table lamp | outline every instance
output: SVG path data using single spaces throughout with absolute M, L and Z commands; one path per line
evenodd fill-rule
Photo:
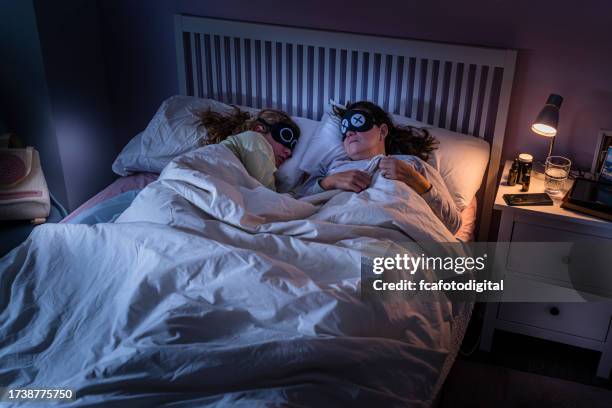
M 550 94 L 546 103 L 538 115 L 531 127 L 531 130 L 535 133 L 550 138 L 549 149 L 547 157 L 551 157 L 553 148 L 555 136 L 556 136 L 559 117 L 559 110 L 563 100 L 562 96 L 555 94 Z

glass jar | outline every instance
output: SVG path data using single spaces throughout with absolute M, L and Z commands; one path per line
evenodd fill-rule
M 519 173 L 517 183 L 522 185 L 521 191 L 525 192 L 529 190 L 530 181 L 532 168 L 533 158 L 532 154 L 522 153 L 518 156 L 519 164 Z

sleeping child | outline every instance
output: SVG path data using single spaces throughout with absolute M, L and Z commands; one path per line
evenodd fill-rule
M 249 175 L 271 190 L 276 191 L 274 174 L 279 166 L 290 157 L 300 135 L 300 129 L 285 112 L 269 109 L 261 110 L 255 118 L 251 118 L 249 114 L 234 106 L 234 111 L 228 115 L 209 110 L 198 113 L 201 122 L 201 126 L 205 127 L 208 133 L 206 144 L 222 144 L 232 151 L 245 167 Z

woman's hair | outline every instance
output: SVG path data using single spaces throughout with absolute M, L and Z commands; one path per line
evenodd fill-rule
M 232 105 L 233 111 L 230 113 L 221 113 L 213 111 L 209 108 L 208 110 L 196 112 L 200 122 L 199 127 L 202 126 L 208 131 L 208 137 L 204 142 L 205 145 L 218 143 L 230 136 L 236 134 L 249 130 L 253 130 L 256 124 L 266 125 L 256 119 L 263 119 L 267 124 L 272 125 L 282 122 L 293 127 L 295 132 L 299 135 L 299 126 L 292 120 L 288 114 L 282 111 L 270 109 L 263 109 L 253 119 L 248 112 L 241 111 L 238 107 Z
M 385 139 L 385 154 L 397 154 L 414 155 L 426 161 L 429 157 L 430 153 L 437 148 L 438 141 L 431 135 L 427 129 L 410 126 L 396 126 L 386 112 L 374 103 L 367 101 L 360 101 L 353 103 L 348 103 L 345 109 L 333 105 L 333 112 L 335 116 L 342 118 L 347 110 L 360 110 L 365 111 L 372 115 L 375 125 L 379 126 L 383 124 L 387 125 L 389 131 Z

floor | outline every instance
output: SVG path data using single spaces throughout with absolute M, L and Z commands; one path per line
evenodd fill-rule
M 520 371 L 499 366 L 463 360 L 459 360 L 454 366 L 446 382 L 440 398 L 439 408 L 451 407 L 456 408 L 480 407 L 513 408 L 541 407 L 574 408 L 586 407 L 591 408 L 607 408 L 612 407 L 612 391 L 598 387 Z
M 477 346 L 481 322 L 478 318 L 479 310 L 476 310 L 462 346 L 462 350 L 453 367 L 441 392 L 439 407 L 549 407 L 612 407 L 612 381 L 596 378 L 595 374 L 599 358 L 598 352 L 506 332 L 496 331 L 492 351 L 488 353 L 477 351 Z

